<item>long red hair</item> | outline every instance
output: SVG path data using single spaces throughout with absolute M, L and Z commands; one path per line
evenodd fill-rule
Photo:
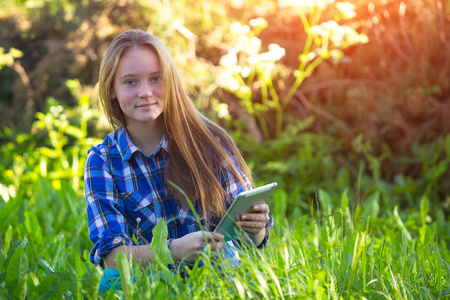
M 195 107 L 184 89 L 178 72 L 172 56 L 164 44 L 147 32 L 136 30 L 129 30 L 116 37 L 108 48 L 102 61 L 99 78 L 99 94 L 107 117 L 111 125 L 115 128 L 127 125 L 124 116 L 117 99 L 111 99 L 111 93 L 115 75 L 119 61 L 127 49 L 140 46 L 147 47 L 156 51 L 159 58 L 162 70 L 165 95 L 165 104 L 163 113 L 164 129 L 170 148 L 170 156 L 166 169 L 166 179 L 172 182 L 182 190 L 196 204 L 200 206 L 202 217 L 217 216 L 222 215 L 225 203 L 225 192 L 220 181 L 220 173 L 225 171 L 233 174 L 246 189 L 244 175 L 253 185 L 250 171 L 233 139 L 219 126 L 200 113 Z M 186 199 L 178 190 L 170 185 L 169 189 L 174 193 L 182 204 L 186 206 Z M 236 167 L 229 155 L 231 154 L 238 167 Z M 239 168 L 243 175 L 237 169 Z

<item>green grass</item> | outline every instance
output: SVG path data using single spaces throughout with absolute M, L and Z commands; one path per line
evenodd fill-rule
M 393 33 L 379 37 L 369 32 L 370 44 L 350 50 L 352 62 L 338 65 L 322 64 L 302 91 L 308 99 L 298 99 L 305 108 L 298 112 L 285 106 L 303 78 L 288 73 L 281 64 L 276 77 L 259 78 L 261 95 L 252 94 L 255 102 L 247 101 L 243 111 L 255 116 L 261 128 L 252 132 L 279 138 L 258 143 L 250 133 L 245 118 L 220 119 L 217 115 L 224 102 L 239 105 L 243 97 L 231 99 L 227 93 L 213 92 L 218 54 L 217 44 L 239 42 L 228 29 L 235 20 L 247 24 L 248 14 L 256 5 L 268 14 L 273 9 L 254 0 L 244 2 L 240 12 L 223 0 L 186 6 L 187 0 L 172 1 L 172 8 L 184 8 L 161 20 L 160 9 L 132 2 L 118 19 L 107 12 L 124 9 L 114 4 L 104 11 L 109 1 L 86 1 L 74 14 L 71 4 L 52 16 L 48 15 L 48 1 L 37 1 L 31 6 L 23 5 L 32 1 L 9 1 L 15 9 L 5 15 L 12 25 L 27 19 L 31 24 L 28 29 L 21 26 L 10 26 L 10 40 L 4 46 L 13 45 L 16 36 L 22 36 L 24 56 L 0 54 L 16 67 L 4 69 L 5 99 L 15 99 L 11 112 L 3 115 L 2 123 L 15 126 L 0 129 L 0 299 L 132 299 L 151 298 L 238 299 L 242 298 L 307 299 L 445 299 L 450 297 L 450 217 L 441 211 L 449 212 L 450 202 L 449 189 L 450 137 L 445 129 L 446 110 L 440 109 L 448 88 L 437 76 L 448 74 L 448 65 L 440 72 L 428 72 L 444 65 L 436 57 L 443 53 L 439 37 L 443 29 L 430 20 L 444 20 L 445 9 L 427 9 L 428 1 L 413 1 L 401 26 L 391 21 L 401 14 L 397 6 L 388 5 L 383 9 L 391 18 L 379 18 L 380 30 Z M 102 26 L 104 32 L 118 32 L 131 24 L 144 28 L 158 20 L 154 33 L 173 46 L 174 55 L 186 75 L 188 88 L 199 101 L 197 105 L 229 130 L 243 151 L 248 164 L 260 183 L 278 181 L 279 187 L 269 204 L 276 220 L 268 246 L 262 251 L 251 249 L 240 253 L 243 263 L 239 268 L 229 268 L 227 262 L 218 261 L 225 269 L 219 272 L 209 261 L 210 255 L 204 255 L 205 266 L 191 270 L 189 279 L 183 281 L 161 265 L 152 265 L 146 270 L 141 270 L 136 262 L 120 259 L 119 265 L 125 279 L 122 290 L 100 295 L 97 290 L 102 271 L 89 263 L 88 254 L 92 246 L 88 236 L 82 177 L 87 148 L 100 142 L 109 129 L 101 120 L 96 101 L 91 105 L 90 90 L 96 75 L 80 65 L 79 53 L 100 53 L 98 46 L 111 36 L 85 35 L 97 28 L 79 29 L 70 19 L 90 20 L 92 14 L 116 21 Z M 425 53 L 413 53 L 405 60 L 379 43 L 394 44 L 406 37 L 414 45 L 427 45 Z M 180 20 L 200 38 L 193 63 L 185 39 L 174 30 L 167 30 L 175 20 Z M 265 35 L 266 43 L 273 38 L 289 50 L 306 36 L 300 27 L 298 33 L 289 37 L 278 36 L 281 27 L 271 23 L 275 30 Z M 57 57 L 43 44 L 40 63 L 34 62 L 35 40 L 62 40 L 58 43 L 75 51 L 62 51 Z M 274 102 L 284 95 L 277 95 L 294 76 L 297 81 L 279 106 Z M 42 110 L 34 114 L 27 104 L 33 91 Z M 60 66 L 62 61 L 69 64 L 78 80 L 69 80 Z M 35 78 L 60 78 L 48 81 L 43 91 L 40 80 L 22 81 L 26 73 Z M 292 12 L 283 16 L 287 21 L 283 26 L 292 27 Z M 375 82 L 372 78 L 386 78 L 390 88 Z M 126 20 L 137 7 L 141 17 Z M 416 34 L 418 25 L 432 43 L 424 43 L 424 34 Z M 316 83 L 331 83 L 332 88 L 322 89 Z M 96 26 L 97 22 L 78 22 L 78 25 Z M 353 193 L 354 185 L 358 186 L 355 200 L 348 196 Z M 289 51 L 294 63 L 300 53 Z M 387 61 L 390 68 L 379 67 L 379 61 Z M 267 70 L 265 61 L 254 68 Z M 366 19 L 367 15 L 356 20 L 355 26 Z M 45 18 L 23 18 L 44 14 Z M 61 24 L 61 16 L 70 21 Z M 220 29 L 212 20 L 220 20 Z M 413 71 L 405 73 L 405 64 Z M 17 85 L 28 88 L 26 94 Z M 385 115 L 386 107 L 394 111 Z M 350 73 L 352 79 L 341 79 Z
M 336 202 L 341 206 L 311 206 L 311 213 L 294 220 L 283 218 L 283 210 L 278 213 L 268 246 L 263 250 L 250 249 L 239 253 L 243 264 L 239 267 L 233 268 L 219 257 L 217 263 L 224 267 L 221 271 L 216 268 L 206 252 L 203 258 L 205 265 L 191 270 L 189 279 L 183 280 L 161 265 L 153 265 L 143 271 L 134 260 L 129 263 L 124 256 L 120 259 L 120 270 L 123 275 L 122 289 L 118 291 L 112 290 L 103 295 L 96 292 L 102 272 L 88 261 L 88 252 L 91 247 L 87 232 L 84 196 L 74 192 L 65 184 L 59 191 L 52 187 L 47 179 L 41 178 L 35 196 L 31 199 L 12 198 L 1 206 L 0 217 L 0 298 L 23 299 L 51 298 L 56 299 L 80 299 L 87 298 L 124 299 L 176 297 L 199 299 L 372 299 L 444 299 L 450 295 L 449 281 L 450 275 L 448 237 L 441 238 L 438 233 L 448 232 L 448 223 L 443 216 L 431 219 L 424 203 L 417 212 L 402 216 L 396 207 L 391 211 L 383 212 L 382 217 L 363 212 L 369 209 L 356 205 L 353 211 L 345 193 Z M 280 193 L 276 193 L 272 201 L 272 207 L 284 199 Z M 131 280 L 130 273 L 136 279 L 135 283 Z

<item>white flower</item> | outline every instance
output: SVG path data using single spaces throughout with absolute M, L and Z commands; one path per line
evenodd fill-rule
M 254 65 L 256 64 L 261 60 L 260 55 L 256 54 L 254 55 L 252 55 L 247 58 L 247 63 L 250 65 Z
M 261 41 L 259 38 L 253 37 L 249 39 L 244 48 L 243 51 L 250 55 L 254 55 L 258 53 L 260 49 L 261 45 Z
M 314 52 L 309 52 L 306 54 L 301 54 L 299 57 L 301 62 L 305 64 L 309 63 L 311 61 L 316 57 L 316 53 Z
M 243 68 L 242 68 L 241 72 L 241 76 L 244 78 L 246 78 L 250 75 L 251 71 L 251 69 L 247 66 Z
M 259 18 L 251 19 L 249 22 L 250 26 L 255 27 L 266 27 L 268 23 L 267 22 L 264 18 L 258 17 Z
M 278 44 L 272 43 L 268 45 L 269 52 L 271 52 L 273 54 L 274 60 L 278 60 L 282 58 L 285 54 L 285 49 L 281 47 Z
M 242 71 L 242 67 L 239 65 L 233 65 L 235 66 L 231 66 L 230 70 L 231 72 L 237 74 L 235 73 L 240 73 Z
M 313 36 L 318 36 L 328 38 L 330 35 L 331 34 L 329 30 L 325 29 L 322 25 L 315 25 L 310 28 L 309 33 L 310 34 Z
M 351 3 L 347 2 L 340 2 L 336 3 L 336 8 L 342 13 L 344 17 L 348 19 L 352 18 L 356 16 L 355 7 L 355 5 Z
M 305 9 L 317 7 L 323 9 L 327 4 L 332 3 L 335 1 L 333 0 L 279 0 L 277 4 L 281 7 L 290 7 L 302 9 Z
M 229 114 L 228 105 L 224 103 L 219 103 L 216 107 L 217 114 L 219 118 L 228 118 L 229 116 Z
M 341 50 L 337 49 L 332 49 L 329 54 L 332 59 L 336 62 L 337 62 L 342 58 L 344 54 Z
M 227 89 L 231 91 L 236 91 L 238 90 L 240 86 L 239 84 L 230 72 L 225 72 L 219 77 L 218 81 L 220 86 Z
M 236 55 L 234 52 L 230 52 L 225 55 L 221 57 L 219 64 L 222 66 L 226 67 L 227 66 L 233 66 L 237 65 L 238 60 Z
M 251 90 L 248 86 L 244 85 L 242 85 L 241 87 L 240 85 L 239 91 L 241 95 L 251 95 Z
M 242 25 L 242 24 L 238 22 L 235 22 L 230 25 L 231 32 L 236 34 L 243 35 L 248 34 L 250 31 L 250 27 L 247 25 Z

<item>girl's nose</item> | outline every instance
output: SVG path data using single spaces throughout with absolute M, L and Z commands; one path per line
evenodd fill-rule
M 142 83 L 139 90 L 138 95 L 139 98 L 143 99 L 147 98 L 152 97 L 153 93 L 151 88 L 148 83 Z

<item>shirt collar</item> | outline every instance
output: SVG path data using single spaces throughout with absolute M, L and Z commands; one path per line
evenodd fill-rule
M 133 143 L 125 128 L 123 126 L 117 130 L 116 134 L 116 138 L 117 144 L 122 156 L 123 160 L 126 161 L 130 159 L 133 154 L 137 151 L 141 153 L 145 156 L 143 152 Z M 154 153 L 149 157 L 152 157 L 162 149 L 170 154 L 168 141 L 165 134 L 164 134 L 158 147 Z

